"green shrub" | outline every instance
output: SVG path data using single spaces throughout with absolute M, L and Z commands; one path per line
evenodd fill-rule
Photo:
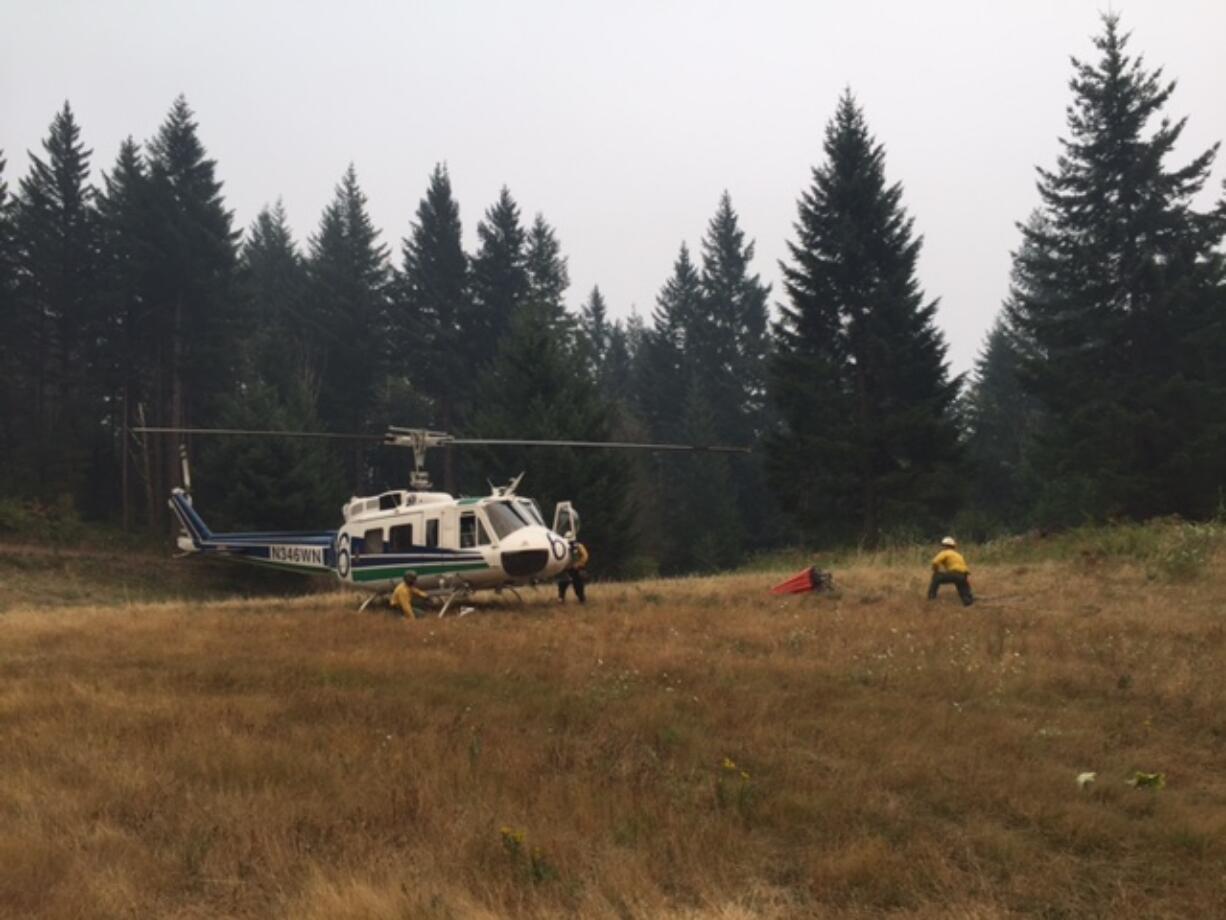
M 1215 551 L 1221 543 L 1222 530 L 1213 524 L 1200 524 L 1183 523 L 1166 534 L 1151 560 L 1151 572 L 1172 581 L 1182 581 L 1197 577 L 1204 572 Z
M 71 496 L 62 495 L 51 506 L 35 501 L 22 501 L 11 499 L 0 500 L 0 535 L 7 538 L 43 542 L 70 543 L 77 541 L 82 537 L 85 529 Z

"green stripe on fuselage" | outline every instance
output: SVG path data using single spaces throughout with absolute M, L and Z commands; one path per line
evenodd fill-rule
M 483 562 L 474 562 L 470 563 L 425 563 L 414 565 L 396 564 L 374 568 L 354 569 L 352 573 L 354 582 L 362 582 L 390 580 L 402 577 L 405 573 L 411 571 L 418 575 L 430 576 L 454 572 L 479 570 L 491 568 L 488 564 Z

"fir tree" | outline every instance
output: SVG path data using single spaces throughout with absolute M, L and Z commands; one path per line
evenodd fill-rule
M 612 327 L 608 319 L 607 306 L 598 286 L 594 286 L 580 312 L 580 326 L 590 359 L 593 372 L 601 379 L 604 375 L 604 367 L 611 344 Z
M 93 298 L 96 243 L 92 187 L 88 184 L 90 151 L 84 147 L 72 109 L 67 101 L 53 120 L 43 147 L 46 159 L 30 153 L 31 173 L 20 181 L 15 210 L 16 252 L 18 293 L 14 332 L 24 341 L 25 360 L 17 371 L 28 418 L 24 435 L 32 452 L 25 467 L 35 475 L 34 489 L 45 497 L 55 492 L 67 492 L 80 499 L 86 495 L 86 425 L 98 397 L 92 379 L 90 342 L 97 325 L 96 306 Z
M 540 307 L 545 321 L 560 334 L 569 336 L 573 322 L 565 308 L 564 295 L 569 285 L 568 263 L 562 252 L 554 230 L 539 213 L 529 231 L 526 243 L 525 266 L 527 277 L 525 298 Z
M 633 383 L 634 351 L 635 333 L 629 327 L 629 322 L 615 321 L 608 326 L 608 342 L 601 368 L 601 386 L 606 397 L 618 403 L 624 410 L 628 409 Z
M 718 453 L 692 456 L 665 458 L 674 468 L 674 477 L 665 501 L 669 510 L 667 524 L 676 530 L 666 542 L 661 567 L 664 572 L 711 571 L 730 568 L 741 561 L 745 536 L 743 520 L 737 508 L 729 458 Z M 683 438 L 690 443 L 709 444 L 718 439 L 715 424 L 716 415 L 709 403 L 699 377 L 692 377 L 685 397 Z
M 512 198 L 507 188 L 503 187 L 497 202 L 489 208 L 477 228 L 479 247 L 472 263 L 472 291 L 477 318 L 473 331 L 475 345 L 485 361 L 492 360 L 500 343 L 507 333 L 517 309 L 525 300 L 529 283 L 526 261 L 526 237 L 520 222 L 518 206 Z
M 424 198 L 420 201 L 408 237 L 402 241 L 402 267 L 396 279 L 391 322 L 393 340 L 398 343 L 399 358 L 407 360 L 409 381 L 432 402 L 432 417 L 444 432 L 462 428 L 473 402 L 477 368 L 489 362 L 490 354 L 480 352 L 480 316 L 474 307 L 470 291 L 469 261 L 462 244 L 462 224 L 447 170 L 442 164 L 435 166 Z M 448 449 L 443 454 L 445 490 L 455 491 L 457 483 L 457 457 Z
M 717 418 L 711 401 L 712 383 L 705 378 L 714 364 L 702 362 L 696 354 L 710 338 L 703 329 L 706 316 L 702 278 L 682 243 L 671 274 L 658 295 L 651 328 L 644 330 L 635 361 L 636 409 L 653 441 L 711 443 L 720 439 Z M 663 573 L 671 574 L 730 562 L 740 549 L 742 531 L 725 520 L 725 510 L 735 515 L 735 499 L 727 458 L 680 456 L 668 454 L 651 457 L 646 465 L 645 535 Z M 707 533 L 713 525 L 720 533 Z
M 685 362 L 688 330 L 701 309 L 702 295 L 700 279 L 686 246 L 682 243 L 671 276 L 662 287 L 652 314 L 652 327 L 644 330 L 636 361 L 636 409 L 654 439 L 674 440 L 681 427 L 683 413 L 680 395 L 688 391 L 688 373 Z
M 789 301 L 777 326 L 773 385 L 782 428 L 770 445 L 770 464 L 776 492 L 810 534 L 832 538 L 856 537 L 871 545 L 888 529 L 936 526 L 957 504 L 950 473 L 957 456 L 957 435 L 951 412 L 960 380 L 950 380 L 944 361 L 945 345 L 933 322 L 935 303 L 925 302 L 914 273 L 921 243 L 901 205 L 901 186 L 885 184 L 884 150 L 871 136 L 851 93 L 845 93 L 825 133 L 825 162 L 813 171 L 813 183 L 800 200 L 790 263 L 782 266 Z
M 1028 456 L 1038 421 L 1038 406 L 1022 387 L 1019 375 L 1022 347 L 1002 314 L 995 322 L 976 361 L 972 379 L 965 398 L 965 412 L 967 428 L 966 456 L 970 489 L 968 506 L 983 537 L 1000 528 L 1015 529 L 1027 523 L 1035 489 Z
M 13 450 L 17 441 L 15 429 L 17 371 L 15 348 L 15 239 L 13 225 L 13 204 L 4 175 L 6 160 L 0 150 L 0 484 L 0 495 L 7 491 L 15 480 L 17 472 L 13 467 Z
M 242 248 L 239 271 L 239 288 L 254 331 L 246 347 L 247 366 L 242 379 L 251 382 L 261 381 L 273 386 L 281 400 L 296 392 L 314 406 L 318 398 L 319 356 L 312 354 L 313 332 L 307 302 L 307 268 L 293 239 L 284 207 L 279 199 L 274 208 L 263 207 L 253 223 Z
M 156 231 L 148 171 L 136 143 L 129 137 L 122 143 L 113 170 L 103 176 L 103 187 L 97 196 L 99 253 L 98 288 L 102 320 L 98 348 L 109 415 L 112 461 L 120 473 L 122 516 L 125 528 L 131 524 L 136 495 L 134 446 L 126 431 L 138 424 L 137 407 L 151 402 L 153 370 L 148 357 L 156 352 L 158 343 L 152 333 L 150 318 L 156 307 L 150 296 Z M 145 492 L 147 517 L 165 498 Z
M 728 192 L 724 192 L 704 238 L 701 275 L 702 313 L 690 320 L 686 356 L 704 383 L 706 398 L 716 412 L 718 438 L 740 442 L 753 442 L 763 430 L 766 395 L 765 386 L 769 348 L 767 329 L 769 286 L 762 283 L 758 275 L 749 275 L 755 244 L 746 241 Z
M 322 530 L 334 525 L 333 514 L 349 493 L 336 457 L 317 441 L 292 438 L 219 438 L 204 446 L 195 489 L 209 508 L 213 526 L 228 530 Z M 219 426 L 240 429 L 301 431 L 318 429 L 319 422 L 311 404 L 314 395 L 302 380 L 290 380 L 291 393 L 285 394 L 272 384 L 258 380 L 221 399 L 217 417 Z
M 1068 111 L 1068 136 L 1054 170 L 1038 170 L 1043 222 L 1022 227 L 1026 244 L 1017 259 L 1023 272 L 1046 280 L 1038 293 L 1023 292 L 1011 310 L 1012 322 L 1032 347 L 1023 365 L 1024 382 L 1045 408 L 1047 421 L 1037 457 L 1045 481 L 1044 512 L 1049 519 L 1066 520 L 1122 514 L 1138 517 L 1174 512 L 1198 517 L 1212 512 L 1223 484 L 1220 434 L 1226 421 L 1226 400 L 1214 378 L 1226 343 L 1211 334 L 1220 324 L 1221 257 L 1216 251 L 1226 232 L 1226 208 L 1198 213 L 1191 204 L 1208 179 L 1217 144 L 1178 168 L 1167 164 L 1187 120 L 1171 121 L 1162 114 L 1176 85 L 1127 54 L 1128 36 L 1120 32 L 1118 16 L 1108 15 L 1095 45 L 1100 58 L 1092 64 L 1074 60 L 1073 102 Z
M 572 320 L 557 308 L 566 286 L 565 260 L 557 257 L 553 245 L 535 247 L 538 257 L 551 250 L 555 258 L 536 258 L 530 286 L 539 296 L 525 298 L 517 308 L 510 328 L 500 344 L 495 361 L 482 378 L 472 429 L 485 437 L 605 441 L 612 438 L 614 415 L 583 363 L 581 347 L 572 333 Z M 632 515 L 628 497 L 630 470 L 626 456 L 614 452 L 565 449 L 536 449 L 529 451 L 501 450 L 490 452 L 483 463 L 488 472 L 508 476 L 527 470 L 524 491 L 541 501 L 546 516 L 556 501 L 573 500 L 583 515 L 582 537 L 593 553 L 593 563 L 602 572 L 616 572 L 625 564 L 634 547 Z M 554 234 L 537 234 L 538 244 Z
M 228 390 L 237 367 L 244 330 L 234 294 L 238 234 L 232 228 L 232 214 L 225 206 L 214 160 L 208 158 L 192 111 L 183 97 L 177 97 L 160 129 L 148 145 L 149 193 L 153 225 L 148 294 L 153 374 L 150 423 L 186 428 L 207 421 L 221 396 Z M 155 471 L 154 495 L 164 496 L 178 476 L 177 451 L 171 441 L 155 441 L 161 456 L 148 465 Z M 164 520 L 164 511 L 155 504 L 156 513 Z
M 314 350 L 320 357 L 320 419 L 328 429 L 336 431 L 365 431 L 382 419 L 381 390 L 389 359 L 386 300 L 387 288 L 386 247 L 377 243 L 378 234 L 368 216 L 366 196 L 360 188 L 354 167 L 350 164 L 336 189 L 334 198 L 323 213 L 317 233 L 310 240 L 307 290 Z M 353 488 L 365 483 L 365 465 L 352 458 L 345 473 Z
M 725 190 L 703 240 L 701 278 L 702 300 L 701 320 L 692 323 L 685 356 L 703 391 L 703 397 L 712 412 L 714 440 L 725 444 L 755 446 L 770 426 L 766 394 L 769 353 L 767 300 L 771 289 L 750 271 L 755 243 L 746 240 L 729 195 Z M 743 524 L 741 531 L 759 547 L 777 538 L 776 510 L 768 484 L 763 457 L 761 453 L 725 458 L 733 485 L 722 500 L 733 503 Z

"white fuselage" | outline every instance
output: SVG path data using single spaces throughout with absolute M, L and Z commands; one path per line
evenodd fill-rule
M 352 499 L 344 508 L 345 522 L 337 533 L 334 551 L 335 571 L 342 580 L 377 591 L 388 589 L 407 572 L 416 573 L 420 587 L 427 590 L 466 586 L 477 589 L 525 584 L 554 578 L 569 565 L 569 543 L 545 525 L 533 500 L 517 496 L 456 499 L 447 494 L 397 490 L 376 496 Z

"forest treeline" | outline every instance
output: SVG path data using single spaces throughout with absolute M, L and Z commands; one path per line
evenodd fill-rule
M 137 425 L 378 432 L 391 423 L 486 437 L 648 440 L 753 446 L 751 456 L 452 449 L 431 459 L 436 485 L 471 494 L 527 469 L 523 490 L 543 503 L 572 498 L 584 513 L 584 533 L 604 569 L 674 573 L 731 566 L 753 551 L 785 543 L 831 545 L 958 532 L 975 535 L 1122 517 L 1213 517 L 1226 504 L 1226 198 L 1201 211 L 1193 203 L 1209 180 L 1217 146 L 1176 164 L 1172 153 L 1186 122 L 1165 112 L 1175 85 L 1131 53 L 1116 17 L 1106 16 L 1091 62 L 1074 61 L 1067 126 L 1055 164 L 1039 168 L 1035 211 L 1022 217 L 1010 292 L 969 379 L 950 373 L 934 300 L 916 280 L 921 241 L 862 110 L 849 91 L 838 101 L 808 187 L 801 190 L 777 292 L 754 269 L 754 246 L 725 192 L 695 249 L 682 242 L 650 314 L 614 320 L 598 286 L 572 310 L 564 246 L 543 214 L 528 217 L 506 187 L 477 221 L 475 251 L 464 249 L 461 216 L 445 165 L 436 167 L 397 244 L 382 243 L 353 165 L 344 172 L 310 239 L 295 240 L 280 201 L 239 230 L 189 104 L 181 96 L 148 142 L 127 140 L 95 186 L 93 153 L 68 102 L 55 116 L 28 173 L 9 188 L 0 155 L 0 498 L 40 502 L 133 528 L 168 529 L 165 495 L 178 483 L 177 439 L 131 434 Z M 224 527 L 332 527 L 347 496 L 406 484 L 409 459 L 403 452 L 307 440 L 196 439 L 191 445 L 201 511 Z

